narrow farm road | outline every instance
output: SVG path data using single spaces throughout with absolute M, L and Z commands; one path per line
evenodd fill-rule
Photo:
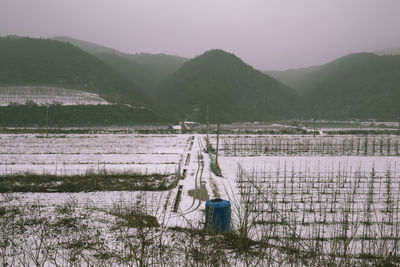
M 183 166 L 181 171 L 183 179 L 180 180 L 177 189 L 181 188 L 180 199 L 178 207 L 175 212 L 171 212 L 170 219 L 170 223 L 181 226 L 186 226 L 199 228 L 204 220 L 204 212 L 205 202 L 212 197 L 211 190 L 208 181 L 211 174 L 210 166 L 208 156 L 205 152 L 204 137 L 203 135 L 194 135 L 189 138 L 188 148 L 184 152 Z M 170 208 L 173 210 L 174 206 Z
M 235 181 L 233 177 L 219 177 L 214 174 L 211 169 L 211 162 L 208 153 L 205 152 L 205 135 L 197 135 L 189 136 L 187 147 L 183 153 L 181 171 L 183 179 L 179 181 L 177 188 L 173 190 L 169 219 L 169 225 L 174 226 L 197 228 L 203 228 L 205 216 L 205 202 L 210 199 L 217 198 L 225 199 L 230 201 L 232 205 L 232 209 L 240 202 L 240 198 L 237 194 L 237 189 L 235 185 Z

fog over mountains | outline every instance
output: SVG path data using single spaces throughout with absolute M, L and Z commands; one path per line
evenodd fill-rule
M 364 53 L 350 54 L 323 65 L 285 71 L 268 71 L 260 72 L 244 62 L 237 55 L 216 49 L 210 50 L 192 59 L 162 54 L 128 54 L 96 44 L 66 37 L 57 37 L 53 39 L 41 39 L 10 37 L 2 37 L 0 41 L 0 86 L 19 85 L 57 85 L 97 93 L 110 101 L 150 107 L 156 113 L 162 114 L 165 120 L 191 120 L 204 121 L 207 105 L 212 115 L 212 120 L 220 120 L 225 122 L 244 121 L 266 121 L 286 119 L 363 119 L 396 120 L 400 117 L 400 110 L 397 104 L 400 99 L 400 56 L 387 54 L 396 52 Z

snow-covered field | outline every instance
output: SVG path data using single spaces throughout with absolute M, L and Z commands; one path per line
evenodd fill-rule
M 368 137 L 369 141 L 365 143 L 366 137 L 331 136 L 326 143 L 322 137 L 280 136 L 223 136 L 224 144 L 218 161 L 224 176 L 234 188 L 232 193 L 227 192 L 225 196 L 230 199 L 240 195 L 251 211 L 253 222 L 259 234 L 263 229 L 269 229 L 268 238 L 274 240 L 278 243 L 292 242 L 298 247 L 309 249 L 319 247 L 327 255 L 332 253 L 342 257 L 347 254 L 356 257 L 385 257 L 394 252 L 398 254 L 400 238 L 400 156 L 386 156 L 388 151 L 397 151 L 393 144 L 398 145 L 398 137 L 390 136 L 382 136 Z M 362 139 L 362 153 L 358 156 L 353 156 L 356 150 L 349 140 L 355 143 Z M 372 156 L 373 152 L 378 151 L 377 155 L 381 155 L 379 146 L 373 148 L 374 140 L 384 140 L 374 143 L 388 144 L 385 148 L 382 144 L 382 156 Z M 327 149 L 320 149 L 323 144 Z M 274 156 L 268 155 L 274 151 Z
M 0 106 L 6 106 L 10 104 L 24 104 L 29 101 L 31 101 L 39 105 L 57 104 L 66 105 L 95 105 L 100 104 L 104 105 L 109 104 L 106 100 L 102 99 L 98 94 L 90 93 L 71 89 L 52 87 L 40 86 L 42 87 L 34 86 L 27 86 L 23 87 L 0 87 Z
M 9 134 L 11 135 L 0 135 L 0 175 L 5 175 L 28 172 L 38 174 L 73 175 L 80 175 L 90 172 L 106 171 L 112 173 L 156 173 L 167 174 L 175 172 L 178 168 L 181 155 L 187 145 L 186 141 L 188 137 L 184 135 L 159 135 L 113 134 L 73 134 L 61 135 Z
M 8 134 L 0 136 L 0 169 L 3 175 L 19 172 L 51 173 L 58 175 L 82 174 L 104 170 L 111 172 L 173 173 L 180 168 L 183 177 L 175 189 L 158 192 L 142 192 L 22 193 L 6 193 L 0 195 L 0 233 L 4 241 L 0 256 L 6 256 L 9 264 L 19 265 L 23 262 L 44 262 L 49 265 L 93 265 L 137 266 L 139 257 L 144 257 L 147 264 L 164 266 L 177 265 L 211 266 L 215 263 L 234 266 L 255 265 L 285 266 L 296 261 L 297 266 L 307 265 L 307 260 L 291 259 L 287 255 L 298 257 L 304 253 L 315 253 L 321 262 L 331 262 L 344 265 L 388 258 L 399 264 L 400 226 L 400 158 L 397 153 L 399 139 L 395 136 L 371 136 L 367 137 L 339 136 L 320 137 L 304 136 L 221 135 L 219 161 L 223 177 L 217 177 L 211 172 L 209 155 L 204 152 L 204 135 L 75 134 L 57 135 Z M 202 237 L 197 230 L 203 228 L 205 199 L 217 197 L 230 200 L 232 207 L 232 230 L 238 235 L 247 224 L 246 234 L 253 240 L 267 242 L 268 246 L 254 246 L 252 256 L 240 254 L 237 249 L 227 248 L 210 236 Z M 161 226 L 145 232 L 132 218 L 143 213 L 154 216 Z M 178 188 L 183 188 L 177 207 Z M 215 136 L 211 136 L 212 145 L 216 145 Z

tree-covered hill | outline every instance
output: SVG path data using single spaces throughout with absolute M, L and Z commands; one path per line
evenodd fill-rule
M 323 66 L 308 77 L 301 86 L 304 90 L 303 94 L 304 112 L 305 116 L 314 117 L 336 119 L 344 119 L 357 118 L 366 119 L 371 118 L 381 120 L 397 120 L 400 116 L 400 56 L 378 56 L 374 54 L 366 53 L 360 53 L 349 55 L 336 60 Z
M 224 122 L 243 121 L 262 121 L 302 117 L 307 118 L 336 119 L 356 119 L 399 120 L 400 116 L 400 56 L 389 55 L 381 56 L 370 53 L 352 54 L 338 59 L 325 65 L 281 72 L 269 72 L 275 79 L 256 70 L 234 55 L 220 50 L 211 50 L 198 57 L 187 61 L 183 58 L 166 55 L 137 54 L 133 55 L 125 54 L 113 49 L 74 39 L 53 40 L 13 37 L 0 37 L 0 87 L 26 86 L 50 86 L 68 88 L 97 93 L 110 102 L 151 105 L 158 112 L 162 112 L 164 120 L 174 119 L 178 120 L 187 119 L 205 122 L 207 105 L 209 106 L 211 122 L 219 119 Z M 297 90 L 291 90 L 284 83 Z
M 161 54 L 149 54 L 147 53 L 131 54 L 124 53 L 117 50 L 93 43 L 64 36 L 65 37 L 55 37 L 53 39 L 69 43 L 80 48 L 89 53 L 94 55 L 111 66 L 126 78 L 139 86 L 140 88 L 151 96 L 153 96 L 154 90 L 163 81 L 183 65 L 188 59 L 183 57 Z
M 105 53 L 118 54 L 122 53 L 115 49 L 107 47 L 91 42 L 80 40 L 66 36 L 56 36 L 58 37 L 54 37 L 51 39 L 56 40 L 62 42 L 69 43 L 80 48 L 80 49 L 91 54 L 98 54 Z
M 174 114 L 176 118 L 182 119 L 205 120 L 207 103 L 209 105 L 210 119 L 214 121 L 218 119 L 225 122 L 236 121 L 262 121 L 286 118 L 295 116 L 293 105 L 295 101 L 295 92 L 269 76 L 265 75 L 246 64 L 240 59 L 234 55 L 220 50 L 212 50 L 206 52 L 202 55 L 186 62 L 182 67 L 168 78 L 158 89 L 158 104 L 167 113 Z
M 263 71 L 263 74 L 264 73 L 271 76 L 293 89 L 297 90 L 301 90 L 300 86 L 306 81 L 308 77 L 318 70 L 319 70 L 321 66 L 312 66 L 312 67 L 293 69 L 291 69 L 283 71 Z
M 139 54 L 133 54 L 126 56 L 136 62 L 146 66 L 151 67 L 160 72 L 166 75 L 170 75 L 179 69 L 188 59 L 183 57 L 171 55 L 162 54 L 137 53 Z
M 17 85 L 40 85 L 57 86 L 97 93 L 109 101 L 136 104 L 142 104 L 147 102 L 147 99 L 138 86 L 124 77 L 114 69 L 97 58 L 72 45 L 54 40 L 12 37 L 0 37 L 0 86 Z
M 102 53 L 98 54 L 93 54 L 98 58 L 106 63 L 112 67 L 127 79 L 136 84 L 138 84 L 149 97 L 154 97 L 154 90 L 165 80 L 168 75 L 167 74 L 148 66 L 140 64 L 133 60 L 116 54 L 110 53 Z

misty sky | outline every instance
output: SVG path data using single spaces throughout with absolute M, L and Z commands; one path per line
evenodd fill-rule
M 140 0 L 0 0 L 0 35 L 16 35 L 40 37 L 68 36 L 97 43 L 129 53 L 145 52 L 152 53 L 163 53 L 193 57 L 213 48 L 219 48 L 233 53 L 258 69 L 266 70 L 295 68 L 321 64 L 353 52 L 380 50 L 390 48 L 400 48 L 400 0 Z

